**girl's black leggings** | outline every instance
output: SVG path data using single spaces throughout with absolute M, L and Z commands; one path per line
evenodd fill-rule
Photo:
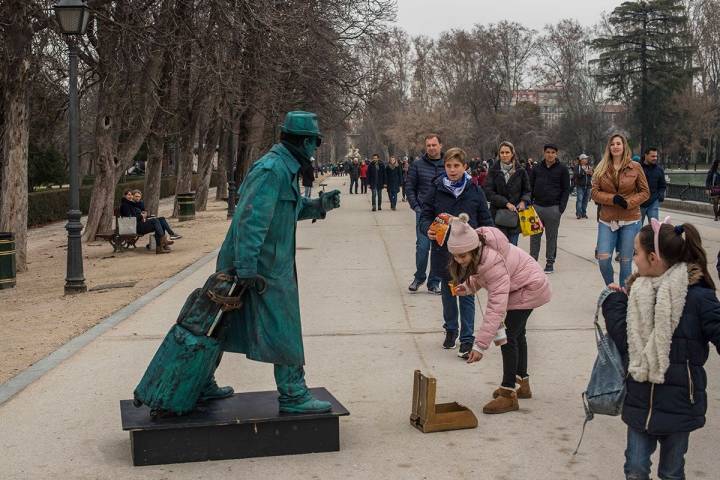
M 516 376 L 524 377 L 528 376 L 527 346 L 526 337 L 526 323 L 533 309 L 527 310 L 508 310 L 505 319 L 505 323 L 507 338 L 507 343 L 501 346 L 503 361 L 503 374 L 502 387 L 515 388 L 516 382 Z

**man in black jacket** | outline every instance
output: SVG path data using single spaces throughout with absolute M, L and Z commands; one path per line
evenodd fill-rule
M 371 190 L 372 200 L 372 211 L 381 210 L 382 198 L 382 190 L 386 184 L 385 165 L 381 162 L 378 154 L 373 154 L 371 163 L 369 164 L 367 175 L 368 185 Z
M 406 195 L 411 208 L 415 211 L 416 217 L 416 270 L 413 281 L 408 288 L 411 292 L 415 292 L 428 279 L 428 291 L 437 294 L 441 294 L 441 279 L 431 268 L 429 278 L 427 274 L 428 260 L 431 244 L 427 236 L 427 230 L 423 231 L 420 226 L 420 220 L 424 198 L 433 188 L 433 180 L 444 172 L 442 145 L 439 134 L 432 133 L 425 136 L 425 153 L 410 165 L 406 181 Z
M 536 261 L 539 256 L 542 235 L 546 235 L 546 262 L 545 273 L 550 274 L 554 272 L 554 265 L 556 257 L 558 232 L 561 218 L 568 202 L 570 190 L 570 181 L 568 169 L 558 161 L 558 146 L 551 143 L 544 146 L 544 159 L 531 170 L 530 179 L 534 207 L 544 226 L 544 233 L 532 236 L 530 244 L 530 254 Z
M 646 148 L 644 155 L 644 160 L 642 163 L 642 167 L 646 176 L 650 192 L 650 198 L 641 205 L 641 225 L 645 223 L 646 217 L 649 223 L 651 218 L 659 219 L 659 205 L 664 201 L 666 189 L 666 184 L 664 170 L 657 164 L 658 160 L 658 149 L 654 147 Z
M 360 173 L 360 166 L 357 158 L 353 158 L 352 162 L 349 168 L 350 180 L 350 194 L 358 194 L 358 184 Z M 352 191 L 354 186 L 354 192 Z
M 573 184 L 576 189 L 576 219 L 587 219 L 587 206 L 590 198 L 591 190 L 591 184 L 593 172 L 593 167 L 589 163 L 589 157 L 582 153 L 578 158 L 578 164 L 573 167 Z

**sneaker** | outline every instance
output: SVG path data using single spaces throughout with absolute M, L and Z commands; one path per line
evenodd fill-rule
M 582 218 L 583 219 L 587 219 L 590 218 L 586 215 L 583 215 Z
M 443 348 L 446 349 L 453 349 L 456 347 L 456 343 L 458 336 L 458 335 L 457 331 L 450 331 L 446 330 L 445 341 L 444 339 Z
M 432 294 L 440 295 L 442 293 L 441 288 L 439 285 L 436 285 L 432 286 L 428 286 L 428 292 Z
M 544 273 L 546 274 L 550 274 L 554 273 L 554 266 L 550 264 L 548 264 L 545 266 Z
M 170 239 L 173 240 L 177 240 L 182 238 L 182 235 L 176 234 L 172 235 L 170 235 Z
M 468 358 L 470 353 L 472 349 L 473 344 L 469 342 L 462 342 L 464 343 L 461 343 L 457 356 L 461 358 L 466 359 Z
M 414 279 L 410 285 L 409 284 L 408 290 L 412 292 L 416 292 L 418 289 L 424 282 Z

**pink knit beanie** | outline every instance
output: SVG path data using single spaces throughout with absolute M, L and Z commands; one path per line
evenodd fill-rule
M 479 247 L 480 243 L 478 234 L 468 223 L 469 217 L 466 213 L 461 213 L 458 218 L 453 218 L 450 224 L 450 234 L 447 243 L 448 249 L 451 254 L 460 254 L 469 252 Z

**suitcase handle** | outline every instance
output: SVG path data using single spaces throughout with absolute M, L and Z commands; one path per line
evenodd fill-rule
M 238 308 L 243 305 L 241 300 L 244 294 L 247 289 L 247 285 L 242 285 L 241 289 L 237 296 L 232 295 L 237 285 L 237 282 L 233 282 L 230 291 L 231 297 L 220 297 L 223 298 L 229 298 L 233 299 L 233 304 L 237 299 L 238 306 L 227 310 L 230 310 Z M 220 321 L 223 314 L 225 313 L 226 309 L 221 307 L 216 316 L 212 324 L 205 335 L 210 338 L 218 325 Z

